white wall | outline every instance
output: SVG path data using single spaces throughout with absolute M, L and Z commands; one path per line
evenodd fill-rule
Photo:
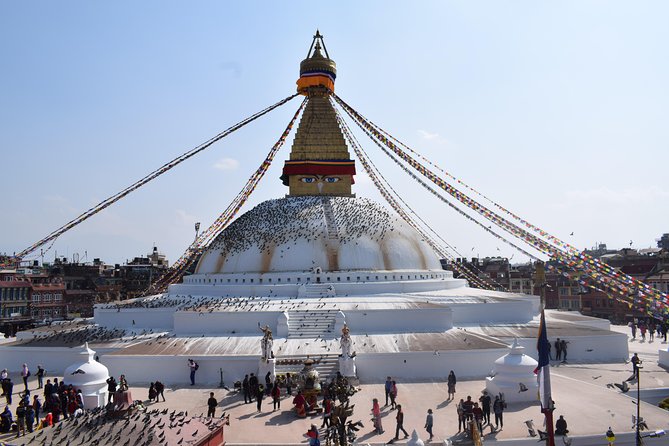
M 173 327 L 173 317 L 175 313 L 175 308 L 136 308 L 106 309 L 94 308 L 94 317 L 96 324 L 109 329 L 120 328 L 130 328 L 135 329 L 140 328 L 152 328 L 155 330 L 171 330 Z
M 452 312 L 451 308 L 445 308 L 386 310 L 343 311 L 352 334 L 376 333 L 433 332 L 443 332 L 452 328 Z
M 261 312 L 257 311 L 249 312 L 242 311 L 236 312 L 207 312 L 201 313 L 188 311 L 174 313 L 174 332 L 179 336 L 191 334 L 205 335 L 220 334 L 230 334 L 233 330 L 237 334 L 252 334 L 261 335 L 258 324 L 265 325 L 269 325 L 273 332 L 277 333 L 277 324 L 279 316 L 284 313 L 278 311 L 270 312 Z
M 453 324 L 456 326 L 469 324 L 490 323 L 523 323 L 531 321 L 534 317 L 532 300 L 511 300 L 500 302 L 476 303 L 451 303 L 447 304 L 453 309 Z
M 590 336 L 564 337 L 569 343 L 567 347 L 567 358 L 568 362 L 580 363 L 606 363 L 623 362 L 629 359 L 628 342 L 627 334 L 616 333 L 611 334 L 604 334 L 600 336 Z M 536 338 L 519 338 L 518 343 L 526 348 L 524 353 L 532 358 L 537 359 Z M 555 358 L 555 352 L 554 343 L 557 337 L 548 337 L 552 347 L 551 354 Z
M 23 363 L 27 363 L 34 375 L 38 364 L 41 364 L 47 372 L 47 376 L 61 376 L 66 368 L 76 362 L 81 362 L 81 346 L 71 347 L 44 347 L 0 346 L 0 356 L 3 368 L 7 368 L 11 372 L 20 372 Z M 109 350 L 105 351 L 96 351 L 96 355 L 101 356 Z

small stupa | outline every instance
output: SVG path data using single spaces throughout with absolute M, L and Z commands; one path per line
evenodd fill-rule
M 71 385 L 76 389 L 81 391 L 83 396 L 84 406 L 87 409 L 106 406 L 107 400 L 107 385 L 106 381 L 109 377 L 109 371 L 105 366 L 94 359 L 95 351 L 91 350 L 86 342 L 81 348 L 79 360 L 74 363 L 65 369 L 63 380 L 66 385 Z
M 506 403 L 538 401 L 538 385 L 536 376 L 533 371 L 537 368 L 538 362 L 524 353 L 525 348 L 519 345 L 516 337 L 513 343 L 508 354 L 501 357 L 494 362 L 493 377 L 486 377 L 486 389 L 491 396 L 495 396 L 502 393 Z

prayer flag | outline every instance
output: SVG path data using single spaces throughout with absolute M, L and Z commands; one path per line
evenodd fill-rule
M 539 399 L 541 403 L 542 410 L 548 409 L 552 408 L 551 390 L 550 381 L 550 354 L 549 356 L 550 346 L 546 330 L 544 310 L 542 309 L 541 314 L 539 331 L 537 343 L 538 357 L 538 363 L 537 367 L 534 371 L 537 375 L 539 390 Z

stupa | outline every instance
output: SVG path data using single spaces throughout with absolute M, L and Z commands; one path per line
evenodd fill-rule
M 392 211 L 374 201 L 356 196 L 353 191 L 356 170 L 330 99 L 338 70 L 327 52 L 321 35 L 316 33 L 306 59 L 301 62 L 297 89 L 308 99 L 280 179 L 289 190 L 285 197 L 263 202 L 233 221 L 203 253 L 193 273 L 162 294 L 128 301 L 96 305 L 94 324 L 115 334 L 122 330 L 122 337 L 97 341 L 102 361 L 113 375 L 124 373 L 132 383 L 160 380 L 167 384 L 188 382 L 187 358 L 198 361 L 197 383 L 239 380 L 251 372 L 299 372 L 305 360 L 311 359 L 322 380 L 341 370 L 366 382 L 381 381 L 388 375 L 407 380 L 444 379 L 452 369 L 459 378 L 484 378 L 515 336 L 533 355 L 538 324 L 539 300 L 537 296 L 470 288 L 466 281 L 443 269 L 434 251 L 422 236 Z M 607 322 L 578 315 L 547 312 L 549 335 L 570 340 L 570 359 L 576 361 L 618 361 L 627 358 L 627 337 L 609 332 Z M 26 332 L 13 348 L 17 356 L 42 344 L 28 344 L 34 333 Z M 272 332 L 272 344 L 265 343 L 267 330 Z M 344 326 L 349 339 L 341 343 Z M 0 347 L 6 355 L 11 347 Z

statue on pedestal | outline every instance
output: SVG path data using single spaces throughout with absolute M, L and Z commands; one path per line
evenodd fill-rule
M 350 330 L 345 323 L 342 329 L 342 335 L 340 340 L 340 344 L 342 351 L 341 356 L 345 359 L 352 358 L 351 351 L 351 347 L 352 343 L 350 335 Z
M 262 354 L 260 359 L 267 362 L 274 357 L 272 350 L 273 340 L 272 336 L 272 332 L 269 326 L 265 324 L 265 327 L 261 327 L 258 323 L 260 329 L 263 333 L 263 337 L 261 340 L 261 350 Z

